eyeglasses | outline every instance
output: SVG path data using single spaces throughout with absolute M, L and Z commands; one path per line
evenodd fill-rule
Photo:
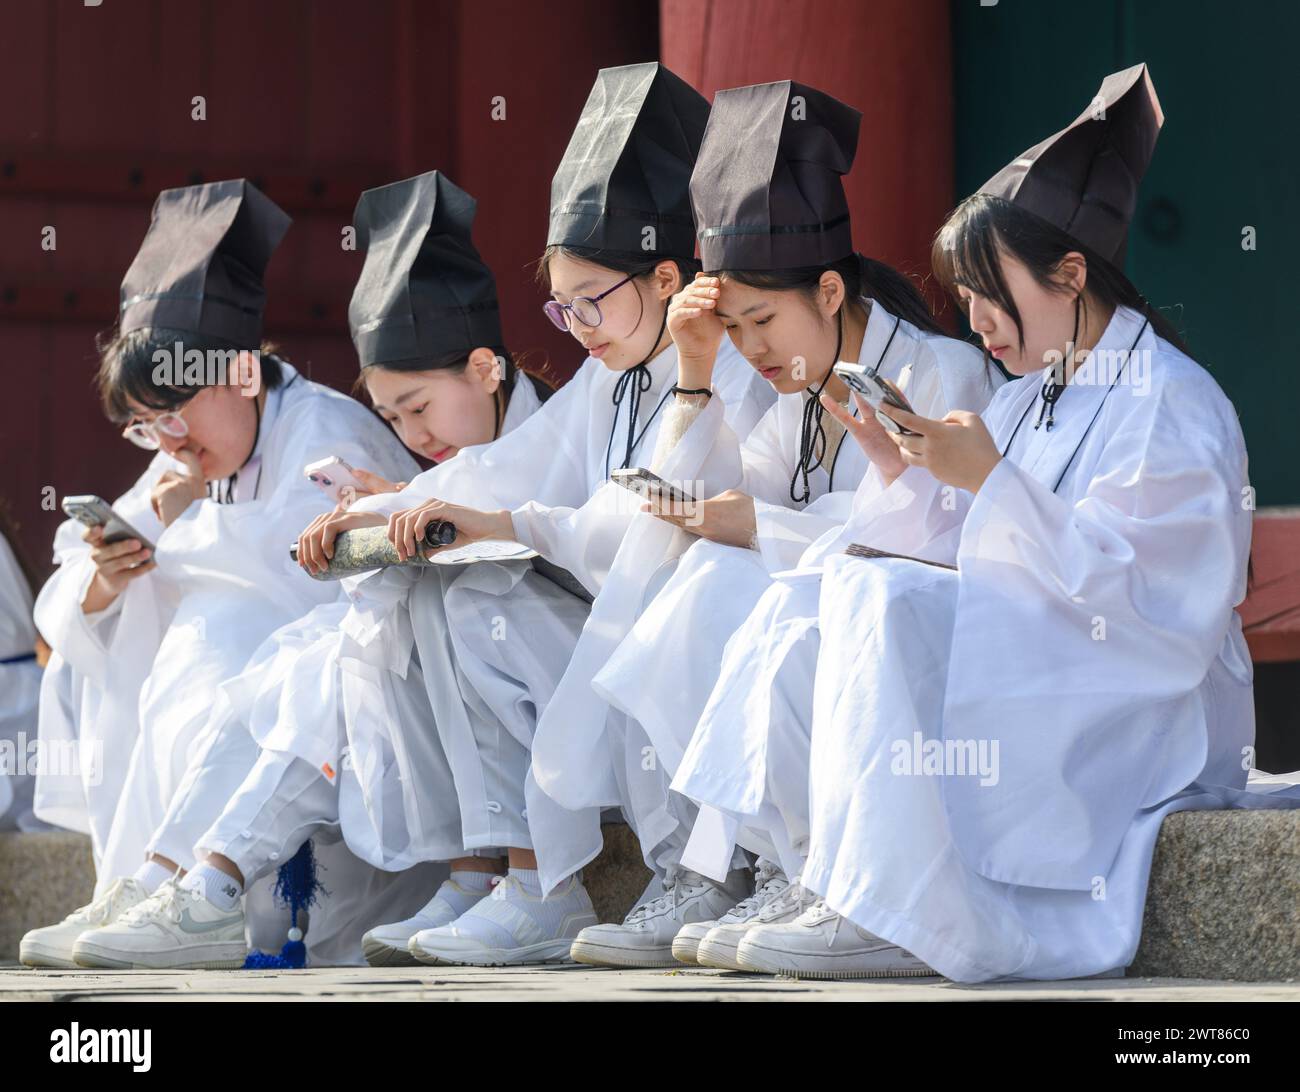
M 598 327 L 604 319 L 597 302 L 635 278 L 635 274 L 631 274 L 607 290 L 594 297 L 574 297 L 569 304 L 562 304 L 555 300 L 549 301 L 543 305 L 543 311 L 553 324 L 562 331 L 571 330 L 574 318 L 587 327 Z
M 123 429 L 122 435 L 134 445 L 146 450 L 159 450 L 162 436 L 174 439 L 181 439 L 188 435 L 188 424 L 178 412 L 165 412 L 148 421 L 132 423 Z

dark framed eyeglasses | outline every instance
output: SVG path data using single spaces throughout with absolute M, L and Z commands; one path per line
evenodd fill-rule
M 572 330 L 573 318 L 589 328 L 597 327 L 604 321 L 598 302 L 635 278 L 635 274 L 630 274 L 612 287 L 594 297 L 574 297 L 569 304 L 562 304 L 554 300 L 549 301 L 543 305 L 543 311 L 553 324 L 562 331 Z

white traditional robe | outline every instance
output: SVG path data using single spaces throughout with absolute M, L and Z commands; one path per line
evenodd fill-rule
M 42 671 L 34 658 L 36 631 L 32 619 L 33 597 L 25 575 L 7 539 L 0 534 L 0 830 L 38 831 L 46 826 L 35 817 L 32 808 L 37 732 L 37 713 Z
M 645 514 L 621 550 L 615 571 L 654 573 L 638 597 L 625 592 L 598 602 L 569 670 L 538 729 L 530 794 L 543 888 L 547 890 L 600 852 L 599 830 L 588 821 L 580 844 L 540 836 L 554 805 L 591 816 L 604 806 L 620 806 L 638 835 L 647 864 L 661 874 L 677 863 L 695 811 L 668 791 L 668 777 L 690 731 L 711 688 L 722 646 L 770 580 L 770 573 L 793 563 L 812 540 L 844 522 L 855 487 L 869 464 L 859 446 L 847 435 L 827 467 L 818 467 L 808 476 L 809 500 L 796 503 L 792 494 L 806 394 L 782 396 L 743 444 L 722 422 L 725 397 L 715 394 L 657 472 L 691 490 L 696 479 L 713 485 L 695 493 L 704 498 L 734 487 L 755 498 L 756 550 L 745 550 L 702 541 Z M 925 406 L 986 400 L 991 381 L 973 347 L 927 334 L 872 304 L 857 359 L 899 383 L 913 401 Z
M 669 778 L 675 773 L 716 682 L 725 646 L 771 584 L 771 573 L 791 567 L 811 542 L 844 522 L 856 487 L 868 465 L 859 448 L 854 459 L 841 458 L 834 490 L 824 493 L 805 508 L 793 509 L 759 499 L 756 503 L 759 530 L 757 551 L 699 541 L 689 548 L 675 572 L 593 680 L 593 689 L 643 728 L 655 760 Z M 1003 378 L 985 366 L 980 353 L 971 345 L 902 324 L 890 343 L 893 317 L 874 304 L 858 359 L 898 384 L 919 414 L 939 418 L 952 409 L 982 410 Z M 769 414 L 770 438 L 760 428 L 743 447 L 744 478 L 739 488 L 760 498 L 787 496 L 799 442 L 798 398 L 790 397 L 784 417 Z M 848 436 L 844 442 L 856 450 L 856 442 Z
M 1234 410 L 1207 372 L 1154 334 L 1134 311 L 1118 309 L 1092 357 L 1056 404 L 1054 429 L 1034 428 L 1044 372 L 1005 386 L 983 416 L 1005 456 L 973 498 L 912 467 L 886 490 L 874 472 L 864 479 L 849 526 L 817 546 L 771 595 L 765 622 L 803 630 L 760 656 L 765 677 L 792 677 L 787 697 L 816 669 L 810 740 L 807 704 L 792 709 L 778 687 L 746 749 L 725 772 L 700 749 L 689 749 L 674 785 L 762 828 L 775 815 L 798 816 L 796 779 L 806 769 L 808 831 L 775 824 L 806 858 L 801 881 L 857 925 L 906 948 L 952 979 L 1061 978 L 1110 972 L 1131 962 L 1138 943 L 1151 856 L 1164 815 L 1190 808 L 1284 805 L 1285 798 L 1245 791 L 1253 734 L 1252 670 L 1234 605 L 1244 596 L 1251 518 L 1244 446 Z M 721 692 L 753 681 L 739 642 L 755 635 L 742 629 L 731 646 L 701 733 L 734 714 Z M 852 558 L 839 552 L 852 542 L 960 566 L 957 572 L 905 560 Z M 1136 340 L 1136 350 L 1112 390 L 1109 383 Z M 810 599 L 820 601 L 820 620 L 806 627 Z
M 198 838 L 214 824 L 254 767 L 261 749 L 281 753 L 303 760 L 333 784 L 339 783 L 341 741 L 345 739 L 343 679 L 340 664 L 344 638 L 340 628 L 353 605 L 341 582 L 326 582 L 320 586 L 334 591 L 334 598 L 268 636 L 239 674 L 224 683 L 205 733 L 207 737 L 151 847 L 182 863 L 194 860 Z M 518 372 L 500 429 L 503 438 L 529 419 L 542 404 L 529 377 Z M 450 479 L 457 465 L 462 480 L 471 477 L 487 445 L 475 445 L 420 476 Z M 441 585 L 443 570 L 401 570 L 411 586 L 424 582 Z M 379 508 L 387 495 L 360 499 L 353 508 Z M 332 895 L 328 912 L 338 915 L 337 899 Z M 494 476 L 484 475 L 483 489 L 490 490 Z M 296 579 L 309 579 L 299 571 Z
M 346 582 L 354 604 L 345 621 L 342 653 L 346 755 L 322 758 L 340 771 L 340 814 L 344 836 L 356 853 L 380 867 L 394 869 L 525 839 L 528 823 L 521 800 L 503 801 L 519 794 L 534 723 L 570 656 L 587 613 L 587 603 L 544 578 L 528 562 L 479 562 L 448 572 L 438 570 L 426 576 L 398 567 Z M 618 408 L 612 398 L 620 376 L 592 358 L 527 423 L 471 460 L 458 459 L 413 481 L 402 494 L 373 499 L 378 510 L 393 512 L 433 497 L 482 509 L 510 509 L 517 541 L 571 574 L 590 593 L 600 592 L 638 500 L 606 477 L 624 456 L 631 395 Z M 730 400 L 732 425 L 746 433 L 771 403 L 771 390 L 732 348 L 719 362 L 718 381 Z M 677 375 L 676 349 L 671 346 L 648 364 L 652 385 L 641 395 L 633 460 L 650 457 L 663 416 L 662 403 Z M 486 755 L 483 732 L 496 733 L 500 762 Z
M 304 465 L 332 454 L 390 477 L 404 476 L 414 465 L 386 425 L 358 402 L 307 380 L 286 364 L 284 386 L 268 392 L 254 454 L 238 474 L 232 504 L 203 498 L 164 529 L 149 507 L 150 490 L 163 471 L 180 466 L 160 451 L 134 486 L 113 507 L 156 546 L 157 569 L 131 583 L 107 610 L 87 616 L 80 605 L 94 570 L 78 524 L 64 523 L 55 538 L 59 569 L 39 593 L 36 623 L 57 654 L 42 684 L 41 741 L 81 747 L 83 759 L 79 775 L 38 777 L 35 808 L 40 818 L 91 835 L 100 886 L 136 870 L 202 735 L 222 681 L 238 673 L 265 636 L 337 594 L 336 587 L 307 579 L 289 557 L 289 546 L 323 507 L 322 493 L 302 473 Z

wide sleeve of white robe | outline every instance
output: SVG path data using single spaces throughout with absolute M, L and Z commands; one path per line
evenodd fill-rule
M 1202 684 L 1219 656 L 1248 684 L 1250 672 L 1234 607 L 1244 597 L 1252 518 L 1244 444 L 1234 410 L 1207 372 L 1178 352 L 1156 348 L 1150 355 L 1150 390 L 1121 385 L 1110 394 L 1061 492 L 1006 458 L 1000 462 L 973 499 L 961 534 L 959 597 L 944 718 L 946 731 L 967 732 L 976 724 L 1000 738 L 1000 777 L 993 789 L 964 778 L 945 779 L 945 797 L 957 846 L 971 867 L 991 879 L 1028 886 L 1085 889 L 1107 871 L 1135 814 L 1190 785 L 1206 764 L 1209 720 Z M 1244 785 L 1247 762 L 1243 754 L 1240 769 L 1220 772 Z

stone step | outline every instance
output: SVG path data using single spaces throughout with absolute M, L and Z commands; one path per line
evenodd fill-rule
M 91 899 L 95 880 L 89 837 L 68 832 L 0 833 L 0 964 L 16 961 L 21 936 L 31 928 L 52 923 Z M 620 921 L 648 885 L 651 874 L 641 860 L 637 842 L 626 824 L 607 824 L 603 829 L 605 845 L 601 855 L 584 871 L 584 879 L 600 921 Z
M 1141 943 L 1128 976 L 1189 978 L 1262 982 L 1300 980 L 1300 811 L 1179 812 L 1165 819 L 1155 851 Z M 94 883 L 88 838 L 66 833 L 0 834 L 0 963 L 15 960 L 20 937 L 27 928 L 52 922 L 88 899 Z M 620 920 L 650 878 L 630 830 L 620 823 L 605 826 L 605 851 L 586 871 L 585 879 L 601 921 Z

